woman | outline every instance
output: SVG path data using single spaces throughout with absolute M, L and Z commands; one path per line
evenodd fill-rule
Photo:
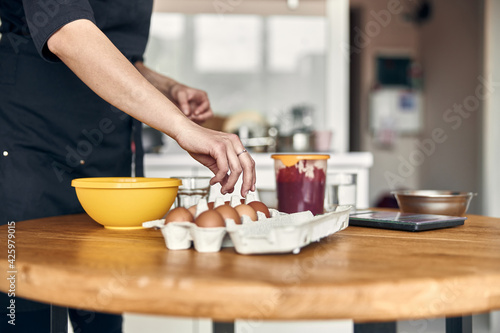
M 254 161 L 244 148 L 237 136 L 205 129 L 197 124 L 213 115 L 207 95 L 202 91 L 188 87 L 148 69 L 142 62 L 142 55 L 146 45 L 152 8 L 152 0 L 23 0 L 1 0 L 0 5 L 1 30 L 0 54 L 0 202 L 4 203 L 0 212 L 0 224 L 34 218 L 83 212 L 70 183 L 73 178 L 103 176 L 131 176 L 133 164 L 137 176 L 142 176 L 142 153 L 140 142 L 140 129 L 143 122 L 169 135 L 194 158 L 213 172 L 212 184 L 220 183 L 222 194 L 232 192 L 237 179 L 242 175 L 243 181 L 241 195 L 255 189 L 255 174 Z M 69 311 L 77 332 L 121 332 L 121 317 L 103 315 L 80 311 Z M 46 317 L 47 307 L 43 304 L 16 300 L 18 314 L 17 327 L 7 327 L 21 332 L 21 325 L 27 325 L 26 331 L 35 331 L 29 324 L 34 323 L 37 332 L 42 332 L 45 319 L 29 319 Z M 5 309 L 9 301 L 4 293 L 0 298 L 1 308 Z M 131 152 L 135 142 L 136 153 Z M 26 315 L 22 307 L 32 314 Z

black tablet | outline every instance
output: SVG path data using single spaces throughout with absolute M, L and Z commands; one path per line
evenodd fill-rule
M 349 226 L 357 226 L 378 228 L 398 230 L 409 231 L 421 231 L 458 226 L 463 225 L 467 217 L 446 216 L 442 215 L 421 214 L 392 212 L 378 212 L 370 211 L 350 213 L 349 222 Z

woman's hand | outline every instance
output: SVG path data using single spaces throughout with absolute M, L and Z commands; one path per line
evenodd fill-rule
M 221 194 L 232 193 L 239 177 L 243 172 L 242 181 L 241 194 L 244 198 L 250 190 L 255 191 L 256 174 L 255 171 L 255 163 L 250 154 L 244 148 L 238 136 L 234 134 L 230 134 L 207 129 L 194 124 L 190 129 L 185 128 L 174 138 L 179 144 L 184 149 L 195 159 L 203 165 L 210 169 L 215 175 L 211 180 L 211 184 L 221 183 Z
M 213 116 L 213 112 L 210 105 L 208 97 L 205 91 L 200 90 L 186 86 L 177 82 L 171 87 L 170 91 L 171 99 L 187 117 L 198 124 L 202 123 Z
M 179 119 L 175 127 L 178 131 L 167 133 L 171 136 L 195 159 L 214 173 L 211 184 L 220 183 L 222 194 L 231 193 L 239 177 L 243 172 L 241 194 L 245 197 L 249 190 L 255 190 L 255 163 L 251 156 L 245 151 L 243 146 L 238 136 L 206 129 L 194 124 L 190 125 Z M 142 62 L 135 62 L 135 66 L 144 77 L 172 102 L 192 121 L 199 124 L 213 116 L 207 94 L 203 91 L 183 85 L 146 67 Z
M 178 82 L 157 72 L 152 70 L 144 65 L 140 60 L 134 64 L 141 74 L 161 92 L 175 104 L 188 118 L 197 123 L 200 124 L 213 116 L 213 112 L 211 108 L 208 96 L 205 91 L 189 87 Z

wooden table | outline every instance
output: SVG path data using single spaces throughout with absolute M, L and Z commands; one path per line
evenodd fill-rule
M 128 231 L 106 230 L 85 215 L 69 215 L 15 223 L 15 247 L 16 295 L 22 297 L 62 306 L 117 313 L 125 312 L 209 318 L 223 322 L 246 318 L 291 320 L 352 319 L 357 323 L 440 317 L 456 317 L 500 309 L 500 219 L 470 215 L 464 226 L 416 233 L 354 227 L 350 227 L 319 242 L 305 247 L 298 255 L 237 255 L 231 247 L 216 253 L 199 253 L 194 250 L 168 251 L 160 231 L 151 229 Z M 3 225 L 1 229 L 0 249 L 6 249 L 8 225 Z M 9 291 L 9 281 L 0 278 L 0 291 Z M 7 260 L 1 260 L 0 271 L 12 271 Z

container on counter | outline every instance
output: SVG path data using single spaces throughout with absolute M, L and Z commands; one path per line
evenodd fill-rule
M 326 183 L 327 163 L 330 155 L 326 154 L 275 154 L 270 156 L 275 160 L 276 187 L 278 202 L 278 210 L 288 214 L 310 210 L 314 215 L 323 214 L 324 210 L 325 187 Z
M 210 181 L 211 177 L 203 177 L 190 176 L 186 177 L 173 177 L 182 181 L 182 183 L 179 187 L 176 198 L 175 203 L 175 207 L 183 207 L 188 208 L 195 205 L 202 199 L 208 199 L 210 191 Z

